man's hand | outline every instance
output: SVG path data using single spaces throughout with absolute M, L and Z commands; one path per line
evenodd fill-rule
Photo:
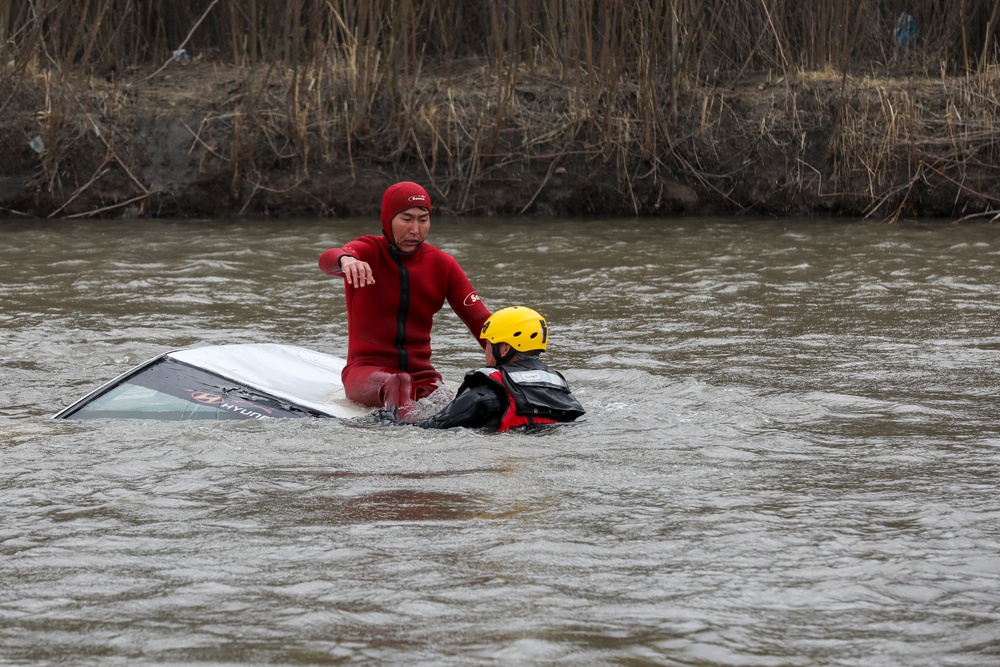
M 348 255 L 343 255 L 340 260 L 340 265 L 345 277 L 347 283 L 353 287 L 360 288 L 375 283 L 370 265 L 366 262 L 358 260 Z
M 383 425 L 407 425 L 407 422 L 400 419 L 397 406 L 391 405 L 385 408 L 373 411 L 371 414 L 376 423 Z

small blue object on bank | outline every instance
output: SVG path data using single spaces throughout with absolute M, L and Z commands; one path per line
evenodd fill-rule
M 45 151 L 45 145 L 44 141 L 41 136 L 36 136 L 30 140 L 29 145 L 36 153 L 40 154 Z
M 185 49 L 181 48 L 173 52 L 173 57 L 176 62 L 183 63 L 189 61 L 188 55 Z
M 916 19 L 911 15 L 904 11 L 899 16 L 896 23 L 894 34 L 896 44 L 903 50 L 907 52 L 912 52 L 917 46 L 920 36 L 919 30 Z

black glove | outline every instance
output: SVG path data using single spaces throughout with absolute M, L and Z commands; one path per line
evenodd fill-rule
M 400 419 L 398 412 L 398 407 L 395 405 L 390 405 L 385 408 L 376 410 L 371 413 L 376 423 L 383 425 L 403 425 L 407 423 Z

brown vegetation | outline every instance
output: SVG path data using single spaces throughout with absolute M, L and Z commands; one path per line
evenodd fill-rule
M 370 213 L 387 183 L 406 178 L 425 183 L 448 212 L 459 214 L 657 215 L 671 213 L 843 214 L 893 219 L 899 216 L 991 217 L 1000 205 L 1000 50 L 1000 3 L 977 0 L 914 0 L 906 5 L 920 29 L 921 38 L 902 49 L 892 37 L 903 3 L 871 0 L 636 0 L 627 2 L 563 0 L 487 0 L 475 3 L 434 0 L 145 0 L 25 0 L 0 6 L 0 216 L 50 216 L 350 215 Z

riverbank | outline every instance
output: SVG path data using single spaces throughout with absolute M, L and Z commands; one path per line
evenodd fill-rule
M 680 82 L 670 99 L 659 99 L 624 80 L 585 90 L 555 73 L 521 71 L 501 79 L 476 62 L 440 73 L 426 72 L 396 93 L 409 96 L 384 102 L 376 92 L 364 101 L 348 81 L 321 81 L 308 72 L 248 72 L 202 61 L 142 72 L 100 73 L 60 81 L 41 73 L 14 82 L 0 122 L 0 217 L 98 217 L 367 216 L 377 209 L 384 186 L 398 180 L 415 180 L 429 186 L 441 214 L 561 216 L 712 215 L 935 217 L 953 220 L 992 217 L 1000 207 L 1000 74 L 991 71 L 977 78 L 933 78 L 902 73 L 877 79 L 830 74 L 762 75 L 706 86 Z

